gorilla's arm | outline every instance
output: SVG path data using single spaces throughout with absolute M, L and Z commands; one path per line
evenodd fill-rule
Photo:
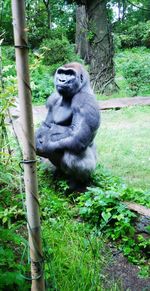
M 62 149 L 60 150 L 69 150 L 76 153 L 79 153 L 87 148 L 87 147 L 92 141 L 99 126 L 99 122 L 100 118 L 99 116 L 99 112 L 95 105 L 87 103 L 83 105 L 85 106 L 74 108 L 73 113 L 73 117 L 71 125 L 68 128 L 68 132 L 67 136 L 60 138 L 61 136 L 60 134 L 58 140 L 56 140 L 56 135 L 55 138 L 55 142 L 52 138 L 47 140 L 46 149 L 46 151 L 51 151 L 49 152 Z

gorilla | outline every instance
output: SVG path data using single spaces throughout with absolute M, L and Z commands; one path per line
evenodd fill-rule
M 96 168 L 96 149 L 93 141 L 100 123 L 100 118 L 99 109 L 95 97 L 91 88 L 89 76 L 83 65 L 73 62 L 58 68 L 55 74 L 54 81 L 56 89 L 56 92 L 49 97 L 47 103 L 48 113 L 46 118 L 36 133 L 36 149 L 37 155 L 47 158 L 57 168 L 61 170 L 75 181 L 87 181 L 91 173 Z

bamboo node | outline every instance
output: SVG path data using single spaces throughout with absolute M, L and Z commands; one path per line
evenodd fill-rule
M 25 49 L 29 49 L 30 47 L 27 45 L 14 45 L 15 48 Z
M 41 259 L 43 260 L 34 261 L 32 258 L 31 261 L 31 266 L 32 272 L 31 270 L 32 276 L 32 280 L 36 280 L 41 278 L 43 275 L 43 261 L 45 260 Z
M 38 161 L 36 160 L 23 160 L 19 162 L 21 163 L 19 164 L 25 164 L 36 163 Z

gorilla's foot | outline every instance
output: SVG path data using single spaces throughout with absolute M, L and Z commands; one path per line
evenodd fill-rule
M 87 189 L 88 185 L 89 187 L 90 181 L 87 181 L 75 180 L 71 178 L 70 178 L 68 182 L 69 186 L 70 187 L 66 190 L 65 194 L 68 195 L 74 192 L 79 193 L 84 193 Z

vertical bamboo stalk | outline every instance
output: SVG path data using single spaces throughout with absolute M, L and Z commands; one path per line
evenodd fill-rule
M 12 0 L 12 9 L 13 21 L 14 37 L 16 56 L 16 63 L 18 83 L 18 89 L 21 117 L 22 141 L 23 147 L 24 169 L 24 179 L 26 195 L 27 218 L 28 220 L 28 229 L 30 252 L 31 261 L 32 291 L 38 290 L 41 291 L 45 290 L 44 284 L 43 269 L 42 267 L 43 263 L 41 240 L 40 221 L 38 198 L 37 172 L 36 169 L 36 158 L 34 142 L 34 136 L 33 117 L 32 112 L 31 93 L 29 76 L 28 55 L 27 37 L 26 33 L 25 20 L 25 0 Z

